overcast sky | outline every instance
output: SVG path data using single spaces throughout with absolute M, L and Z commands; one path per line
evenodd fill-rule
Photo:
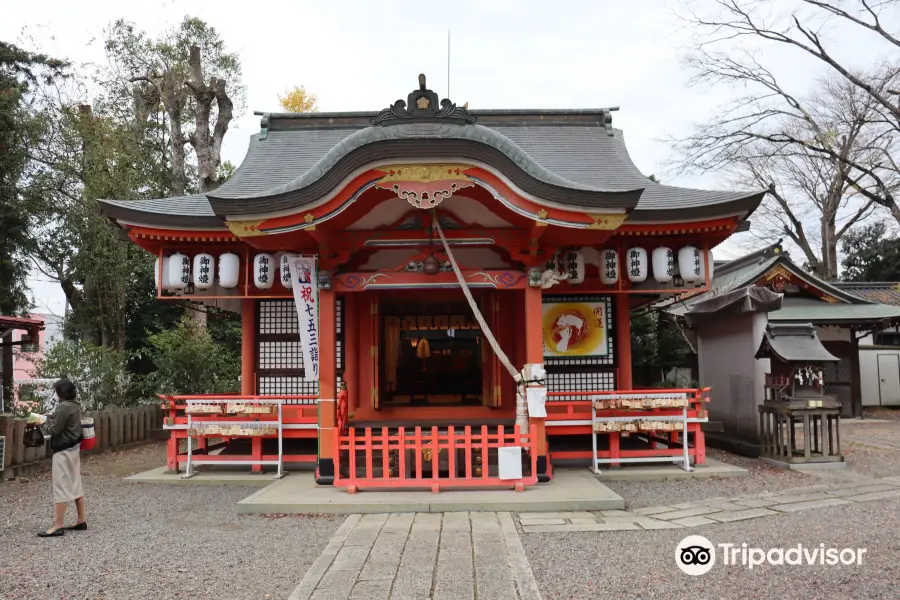
M 690 88 L 679 59 L 689 37 L 671 13 L 677 0 L 574 0 L 553 2 L 530 0 L 457 0 L 453 2 L 339 0 L 246 2 L 153 0 L 140 1 L 0 0 L 0 37 L 9 41 L 35 40 L 27 47 L 79 63 L 105 61 L 100 41 L 105 26 L 117 18 L 126 18 L 153 35 L 191 15 L 204 19 L 219 30 L 229 49 L 240 54 L 247 94 L 247 112 L 235 120 L 224 141 L 223 158 L 239 165 L 246 151 L 249 136 L 260 127 L 253 110 L 278 111 L 277 94 L 298 83 L 317 94 L 321 111 L 379 110 L 414 89 L 419 72 L 428 75 L 428 85 L 442 97 L 447 95 L 447 31 L 451 30 L 450 98 L 458 104 L 469 103 L 469 108 L 589 108 L 621 106 L 613 116 L 613 126 L 623 129 L 631 155 L 644 174 L 654 173 L 668 183 L 705 188 L 729 188 L 722 175 L 680 176 L 665 174 L 670 151 L 661 138 L 687 133 L 740 91 Z M 801 96 L 824 71 L 799 53 L 782 47 L 761 47 L 761 59 Z M 41 281 L 42 275 L 33 282 L 39 312 L 62 313 L 64 300 L 57 284 Z M 758 241 L 746 237 L 727 241 L 715 251 L 716 259 L 737 257 Z M 874 50 L 854 39 L 844 39 L 838 51 L 861 61 Z M 840 30 L 833 30 L 833 38 L 841 40 Z

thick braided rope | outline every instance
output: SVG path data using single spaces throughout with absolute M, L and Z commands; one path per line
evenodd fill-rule
M 516 370 L 500 347 L 498 343 L 483 317 L 456 262 L 449 245 L 445 237 L 436 214 L 433 213 L 433 222 L 442 242 L 443 246 L 462 289 L 476 320 L 479 324 L 482 332 L 493 350 L 503 365 L 516 382 L 522 382 L 522 375 Z

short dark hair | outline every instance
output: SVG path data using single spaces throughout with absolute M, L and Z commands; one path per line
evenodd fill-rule
M 74 400 L 76 397 L 76 387 L 70 379 L 66 378 L 62 378 L 53 383 L 53 388 L 60 400 Z

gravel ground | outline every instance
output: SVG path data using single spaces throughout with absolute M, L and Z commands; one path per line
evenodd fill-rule
M 520 534 L 544 600 L 627 598 L 680 598 L 725 600 L 749 598 L 791 600 L 900 599 L 900 501 L 884 500 L 760 518 L 741 522 L 703 526 L 686 531 L 673 530 L 552 534 Z M 629 508 L 751 494 L 825 483 L 838 483 L 900 474 L 900 450 L 851 442 L 843 445 L 849 468 L 844 471 L 822 471 L 810 476 L 774 469 L 757 461 L 711 449 L 710 456 L 750 470 L 748 477 L 638 482 L 608 482 L 609 486 L 625 498 Z M 811 548 L 823 543 L 828 547 L 869 549 L 861 566 L 763 566 L 750 571 L 745 567 L 721 566 L 721 554 L 717 554 L 717 564 L 709 574 L 694 578 L 681 573 L 674 563 L 674 548 L 687 535 L 703 535 L 715 543 L 743 544 L 761 548 L 792 547 L 800 543 Z M 855 425 L 841 430 L 866 441 L 883 435 L 886 428 L 894 439 L 900 439 L 900 421 L 889 424 L 872 424 L 873 434 L 866 433 L 867 426 Z
M 780 490 L 818 483 L 811 477 L 795 472 L 771 467 L 760 461 L 730 454 L 720 450 L 709 448 L 707 452 L 708 457 L 747 469 L 750 473 L 746 476 L 729 478 L 706 478 L 648 481 L 608 481 L 603 483 L 626 500 L 626 508 L 630 510 L 650 506 L 664 505 L 703 500 L 719 497 L 732 497 Z
M 741 566 L 723 566 L 720 553 L 713 570 L 695 578 L 684 574 L 676 567 L 674 556 L 676 545 L 689 533 L 682 530 L 574 533 L 566 534 L 522 534 L 522 541 L 544 600 L 656 599 L 727 600 L 735 599 L 822 600 L 878 599 L 895 600 L 900 597 L 900 511 L 895 499 L 861 504 L 834 506 L 818 511 L 802 512 L 727 524 L 710 525 L 691 529 L 689 534 L 705 536 L 714 543 L 746 544 L 758 548 L 795 547 L 799 543 L 812 549 L 822 543 L 827 547 L 868 548 L 861 566 L 764 566 L 750 570 Z
M 708 448 L 708 457 L 748 469 L 749 474 L 743 477 L 648 481 L 616 481 L 604 482 L 608 487 L 624 498 L 628 509 L 703 500 L 719 497 L 727 498 L 826 483 L 900 475 L 900 419 L 886 423 L 868 423 L 857 421 L 841 427 L 842 449 L 849 469 L 841 471 L 826 470 L 803 474 L 772 467 L 758 460 L 731 454 L 718 449 Z M 900 411 L 880 411 L 892 413 Z
M 235 503 L 258 489 L 240 486 L 180 486 L 125 483 L 121 477 L 164 464 L 164 445 L 156 444 L 126 451 L 85 457 L 82 466 L 90 531 L 68 533 L 62 538 L 37 539 L 36 532 L 53 524 L 49 472 L 27 480 L 0 484 L 0 515 L 0 597 L 4 599 L 104 598 L 109 599 L 214 598 L 219 599 L 286 598 L 330 539 L 343 518 L 317 516 L 273 518 L 237 516 Z M 75 520 L 70 508 L 69 523 Z

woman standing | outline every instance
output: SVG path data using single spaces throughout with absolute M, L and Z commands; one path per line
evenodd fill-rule
M 55 411 L 43 428 L 45 434 L 50 436 L 50 443 L 54 453 L 52 459 L 52 486 L 55 505 L 55 524 L 51 529 L 38 533 L 38 537 L 54 537 L 64 535 L 65 530 L 86 530 L 85 502 L 80 470 L 80 444 L 83 439 L 81 421 L 81 406 L 76 400 L 76 390 L 74 385 L 68 378 L 62 378 L 54 383 L 53 387 L 59 402 Z M 74 501 L 77 509 L 77 523 L 70 527 L 65 527 L 66 504 Z

